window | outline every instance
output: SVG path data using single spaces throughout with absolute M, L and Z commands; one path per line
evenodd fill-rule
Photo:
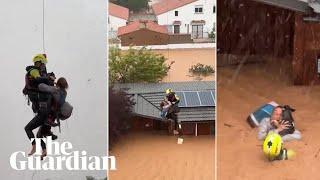
M 195 13 L 198 14 L 203 13 L 203 6 L 196 6 L 195 9 Z
M 216 7 L 214 5 L 213 7 L 213 13 L 217 12 L 216 11 Z
M 178 11 L 175 11 L 175 16 L 178 16 Z
M 180 25 L 174 25 L 174 34 L 179 34 L 180 32 Z

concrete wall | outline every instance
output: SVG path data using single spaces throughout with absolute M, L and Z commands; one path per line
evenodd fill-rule
M 174 34 L 169 35 L 169 44 L 178 44 L 193 43 L 193 40 L 191 38 L 191 34 Z
M 131 124 L 131 130 L 136 131 L 140 131 L 159 130 L 163 130 L 168 131 L 168 134 L 172 134 L 173 127 L 173 123 L 169 121 L 160 121 L 147 118 L 137 117 L 136 117 L 132 119 Z M 183 135 L 195 135 L 196 129 L 197 126 L 197 134 L 200 135 L 205 135 L 214 134 L 214 121 L 210 121 L 212 122 L 201 122 L 197 123 L 193 122 L 182 122 L 181 126 Z
M 160 50 L 165 50 L 172 49 L 170 50 L 177 49 L 198 49 L 215 48 L 216 46 L 216 44 L 214 43 L 187 43 L 185 44 L 176 44 L 158 45 L 151 45 L 145 46 L 145 47 L 149 49 Z M 129 46 L 117 46 L 121 49 L 124 50 L 128 50 L 129 48 Z M 134 46 L 131 48 L 134 48 L 139 49 L 143 47 L 143 46 Z M 116 46 L 118 45 L 113 45 Z

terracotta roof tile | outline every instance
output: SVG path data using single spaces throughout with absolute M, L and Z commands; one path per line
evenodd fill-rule
M 148 30 L 160 33 L 167 34 L 168 32 L 168 31 L 166 27 L 167 26 L 163 26 L 159 25 L 152 21 L 135 21 L 125 26 L 119 27 L 118 30 L 118 36 L 120 36 L 126 34 L 142 29 L 148 29 Z
M 129 18 L 129 9 L 115 4 L 109 2 L 109 15 L 110 15 L 123 19 L 128 20 Z
M 177 8 L 181 7 L 190 3 L 197 1 L 198 0 L 161 0 L 161 1 L 157 3 L 152 5 L 152 8 L 155 14 L 158 15 L 162 14 L 171 10 L 173 10 Z

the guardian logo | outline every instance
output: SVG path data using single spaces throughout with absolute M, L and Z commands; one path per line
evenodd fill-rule
M 36 140 L 36 152 L 34 156 L 27 157 L 25 152 L 21 151 L 14 152 L 10 157 L 10 164 L 13 169 L 18 170 L 80 170 L 107 170 L 110 163 L 110 170 L 116 170 L 116 160 L 114 156 L 105 156 L 101 157 L 95 156 L 87 156 L 87 151 L 72 151 L 72 144 L 69 142 L 64 142 L 60 144 L 57 142 L 53 142 L 50 136 L 46 138 L 39 138 L 31 139 L 31 141 Z M 47 156 L 41 161 L 41 139 L 47 144 Z

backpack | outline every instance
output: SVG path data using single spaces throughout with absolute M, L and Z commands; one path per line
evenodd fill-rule
M 31 76 L 30 74 L 32 70 L 37 69 L 39 70 L 40 69 L 34 66 L 29 66 L 27 67 L 26 68 L 27 73 L 25 75 L 25 85 L 22 92 L 23 92 L 24 95 L 28 95 L 29 91 L 36 91 L 37 89 L 37 88 L 34 82 L 32 81 L 34 80 Z
M 65 120 L 69 118 L 72 114 L 73 110 L 73 106 L 67 102 L 64 102 L 62 106 L 60 108 L 59 115 L 59 119 L 61 120 Z

